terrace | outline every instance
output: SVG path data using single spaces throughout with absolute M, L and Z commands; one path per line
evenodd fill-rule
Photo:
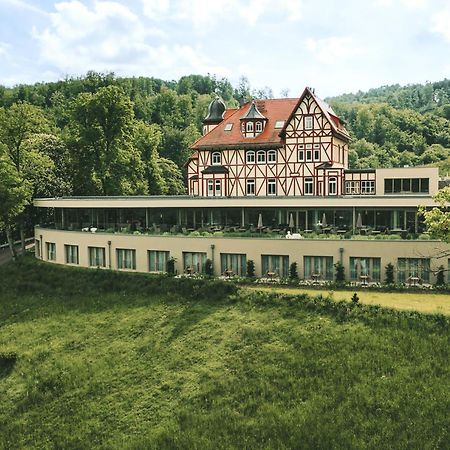
M 300 209 L 288 208 L 187 208 L 65 208 L 41 209 L 40 227 L 72 231 L 143 235 L 205 237 L 262 238 L 271 239 L 415 239 L 429 239 L 425 227 L 416 209 L 404 208 L 389 209 L 385 208 L 306 208 Z

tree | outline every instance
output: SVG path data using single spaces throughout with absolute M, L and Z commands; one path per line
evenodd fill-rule
M 296 262 L 292 262 L 290 265 L 289 276 L 290 279 L 294 280 L 298 279 L 297 263 Z
M 132 136 L 134 120 L 133 106 L 131 101 L 118 86 L 112 85 L 100 88 L 96 93 L 81 93 L 74 102 L 72 111 L 73 127 L 72 132 L 74 139 L 71 145 L 77 178 L 90 177 L 90 184 L 96 188 L 97 192 L 102 195 L 115 195 L 137 193 L 144 190 L 142 183 L 142 169 L 138 152 L 134 151 L 132 143 Z
M 441 265 L 438 269 L 437 273 L 436 274 L 436 281 L 435 285 L 437 286 L 441 286 L 445 285 L 445 270 L 443 265 Z
M 5 150 L 0 148 L 0 230 L 6 233 L 7 239 L 12 257 L 15 258 L 16 254 L 14 246 L 14 241 L 12 233 L 15 227 L 19 215 L 24 211 L 25 207 L 31 200 L 31 196 L 32 190 L 29 182 L 20 177 L 14 166 L 5 154 Z
M 164 191 L 161 193 L 167 195 L 178 195 L 185 194 L 185 186 L 183 176 L 180 170 L 174 162 L 168 159 L 164 158 L 158 158 L 158 165 L 162 172 L 162 177 L 165 183 Z
M 450 204 L 450 186 L 447 186 L 436 193 L 433 197 L 438 206 L 428 210 L 422 207 L 419 210 L 423 217 L 428 231 L 433 238 L 440 239 L 450 244 L 450 211 L 447 210 Z
M 250 278 L 254 278 L 255 276 L 255 265 L 253 260 L 249 260 L 247 261 L 246 270 L 246 276 Z

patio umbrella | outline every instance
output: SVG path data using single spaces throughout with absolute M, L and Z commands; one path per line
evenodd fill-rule
M 323 213 L 322 220 L 322 228 L 326 228 L 327 226 L 326 215 L 327 214 Z
M 362 222 L 362 218 L 361 213 L 358 213 L 357 221 L 356 224 L 356 228 L 361 229 L 363 226 Z
M 263 226 L 263 223 L 262 214 L 260 213 L 258 218 L 258 222 L 257 226 L 260 230 Z
M 295 227 L 294 218 L 293 219 L 293 215 L 291 212 L 289 220 L 289 224 L 288 225 L 291 230 Z

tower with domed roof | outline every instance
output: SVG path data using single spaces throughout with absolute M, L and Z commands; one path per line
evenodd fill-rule
M 208 111 L 207 115 L 203 121 L 203 135 L 207 134 L 219 124 L 224 119 L 224 115 L 226 108 L 226 106 L 222 99 L 217 95 L 214 100 L 209 104 Z

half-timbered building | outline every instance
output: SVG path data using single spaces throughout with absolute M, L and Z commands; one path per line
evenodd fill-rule
M 420 204 L 428 209 L 434 206 L 433 195 L 438 191 L 441 181 L 436 168 L 348 169 L 349 135 L 343 123 L 329 105 L 316 96 L 312 89 L 306 88 L 299 98 L 253 100 L 233 109 L 228 108 L 220 98 L 212 100 L 203 123 L 203 136 L 192 145 L 192 154 L 186 164 L 187 180 L 187 196 L 84 197 L 35 200 L 35 205 L 44 212 L 42 221 L 35 229 L 37 257 L 51 262 L 132 271 L 163 272 L 171 258 L 178 274 L 190 274 L 205 271 L 206 260 L 210 258 L 216 275 L 245 275 L 247 261 L 253 260 L 257 276 L 287 277 L 290 263 L 296 262 L 301 279 L 318 281 L 333 280 L 333 264 L 340 261 L 351 281 L 382 282 L 382 268 L 390 262 L 395 266 L 397 282 L 433 282 L 437 268 L 441 265 L 450 268 L 450 259 L 444 261 L 442 255 L 450 253 L 449 244 L 430 239 L 417 208 Z

